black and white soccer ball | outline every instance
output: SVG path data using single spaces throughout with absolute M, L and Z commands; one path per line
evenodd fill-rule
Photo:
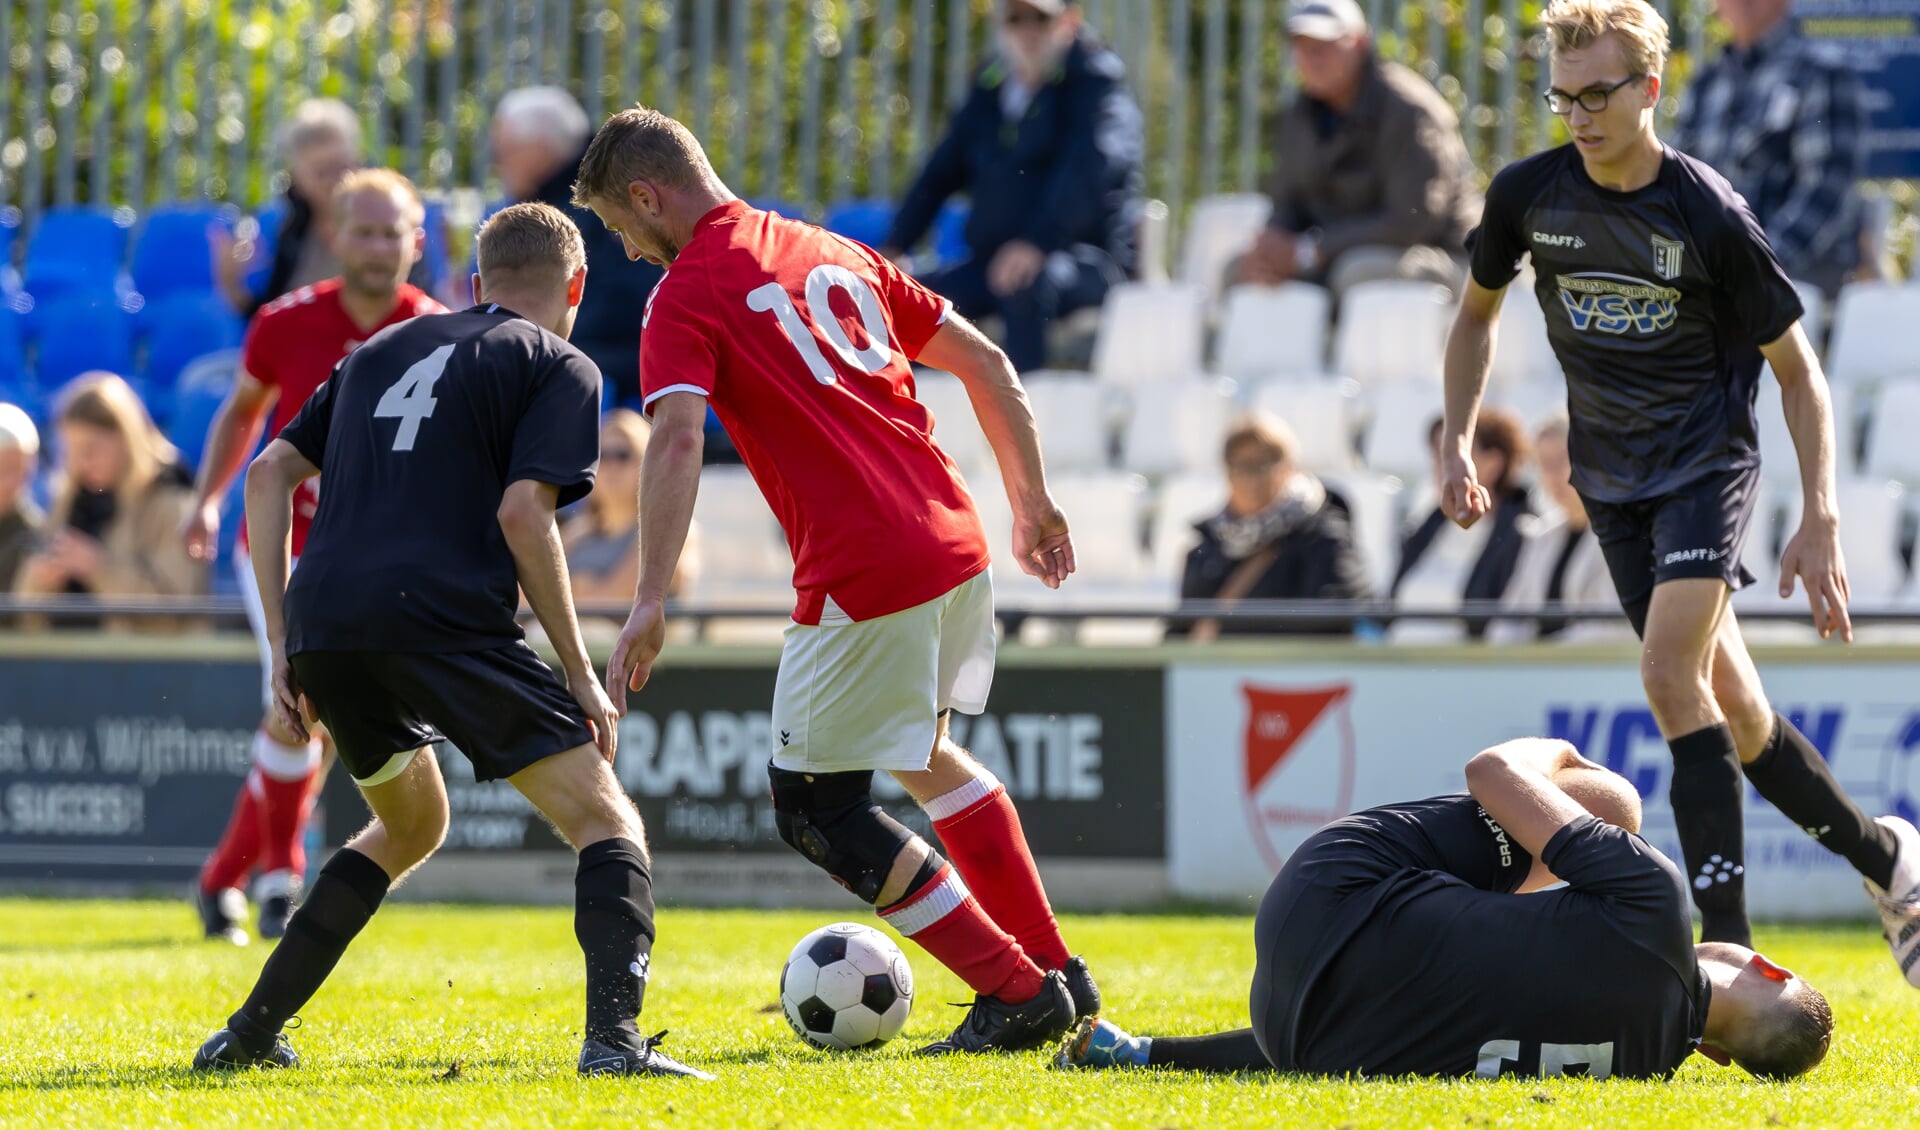
M 842 921 L 809 933 L 793 948 L 781 975 L 781 999 L 784 1013 L 793 1030 L 806 1042 L 820 1049 L 846 1050 L 878 1046 L 900 1033 L 911 1011 L 914 981 L 904 954 L 886 934 L 865 925 Z

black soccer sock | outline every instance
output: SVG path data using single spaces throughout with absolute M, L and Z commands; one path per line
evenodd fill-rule
M 1273 1066 L 1263 1053 L 1252 1028 L 1196 1037 L 1153 1037 L 1148 1050 L 1148 1064 L 1217 1073 L 1245 1071 L 1272 1071 Z
M 284 936 L 270 955 L 249 998 L 227 1023 L 251 1055 L 265 1054 L 285 1022 L 314 996 L 347 948 L 379 907 L 391 883 L 387 873 L 370 858 L 350 848 L 341 848 L 325 863 L 302 904 L 289 919 Z
M 651 949 L 655 938 L 654 907 L 647 856 L 638 844 L 618 837 L 589 845 L 580 851 L 576 876 L 575 934 L 586 960 L 586 1036 L 618 1048 L 637 1050 L 640 1042 L 637 1026 L 649 973 Z
M 1786 718 L 1776 714 L 1773 732 L 1758 758 L 1743 767 L 1746 776 L 1760 795 L 1829 850 L 1847 859 L 1860 874 L 1884 890 L 1891 884 L 1898 844 L 1891 830 L 1871 820 L 1842 790 L 1814 744 Z
M 1674 763 L 1670 800 L 1694 901 L 1702 913 L 1702 940 L 1751 945 L 1744 895 L 1742 781 L 1735 743 L 1728 725 L 1721 723 L 1670 740 Z

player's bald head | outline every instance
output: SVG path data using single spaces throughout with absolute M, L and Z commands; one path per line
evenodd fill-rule
M 598 131 L 583 157 L 573 192 L 573 204 L 588 208 L 595 199 L 626 204 L 629 184 L 643 180 L 667 189 L 693 191 L 709 183 L 715 176 L 704 150 L 691 131 L 675 119 L 655 109 L 637 105 L 614 113 Z
M 575 224 L 565 213 L 545 203 L 529 202 L 509 206 L 492 215 L 481 227 L 476 238 L 476 261 L 484 287 L 490 292 L 504 287 L 561 290 L 586 263 L 583 240 Z
M 1560 770 L 1553 774 L 1552 780 L 1567 796 L 1603 822 L 1637 834 L 1641 828 L 1642 808 L 1641 799 L 1636 789 L 1624 777 L 1603 768 L 1579 766 Z

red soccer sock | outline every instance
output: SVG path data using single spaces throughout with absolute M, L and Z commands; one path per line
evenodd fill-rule
M 993 921 L 1005 927 L 1043 970 L 1061 969 L 1072 956 L 1061 933 L 1028 846 L 1018 812 L 1002 784 L 989 773 L 930 801 L 924 806 L 948 858 L 958 868 Z
M 1029 1001 L 1042 990 L 1045 974 L 1023 951 L 1014 938 L 998 927 L 971 895 L 952 865 L 946 865 L 920 889 L 879 912 L 881 919 L 915 942 L 963 980 L 973 991 L 1011 1003 Z
M 313 806 L 312 786 L 319 764 L 318 742 L 303 746 L 282 746 L 260 733 L 255 740 L 256 777 L 260 787 L 260 849 L 258 868 L 262 876 L 262 893 L 269 896 L 291 893 L 305 869 L 304 836 L 306 823 Z
M 237 795 L 228 825 L 203 867 L 199 877 L 200 888 L 203 893 L 212 894 L 224 889 L 238 887 L 244 883 L 260 850 L 262 821 L 259 797 L 255 787 L 261 775 L 257 768 L 249 773 Z

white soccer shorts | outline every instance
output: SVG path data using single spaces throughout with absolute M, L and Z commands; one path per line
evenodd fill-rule
M 938 716 L 948 708 L 975 715 L 984 710 L 993 678 L 996 640 L 990 572 L 983 571 L 939 598 L 893 614 L 856 623 L 828 601 L 819 625 L 790 624 L 786 630 L 772 708 L 772 763 L 781 769 L 811 773 L 880 770 L 919 771 L 927 768 L 938 730 Z
M 248 620 L 259 651 L 261 671 L 261 700 L 263 709 L 270 709 L 273 701 L 272 684 L 272 652 L 265 628 L 263 606 L 248 552 L 241 550 L 234 554 L 233 565 Z M 293 557 L 289 565 L 289 575 L 298 562 L 298 557 Z

